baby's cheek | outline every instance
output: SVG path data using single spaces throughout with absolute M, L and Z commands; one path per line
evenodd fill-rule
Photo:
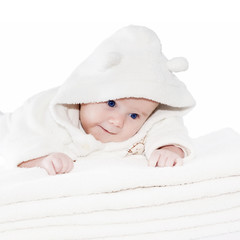
M 128 132 L 130 136 L 128 137 L 132 137 L 137 134 L 140 129 L 141 129 L 142 125 L 137 124 L 134 126 L 132 126 L 131 130 L 128 130 Z

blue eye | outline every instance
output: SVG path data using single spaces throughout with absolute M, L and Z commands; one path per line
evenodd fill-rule
M 135 113 L 131 113 L 133 114 L 130 114 L 130 116 L 132 119 L 136 119 L 138 116 L 139 115 Z
M 114 107 L 116 104 L 117 103 L 113 100 L 109 100 L 108 103 L 109 108 L 110 107 Z

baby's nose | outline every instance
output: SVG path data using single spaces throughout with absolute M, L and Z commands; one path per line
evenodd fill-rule
M 122 115 L 118 114 L 117 114 L 113 116 L 109 119 L 109 121 L 110 123 L 119 128 L 122 128 L 124 124 L 124 117 Z

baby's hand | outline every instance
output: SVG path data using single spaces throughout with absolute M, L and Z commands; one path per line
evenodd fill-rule
M 170 146 L 172 147 L 164 147 L 160 149 L 155 150 L 151 155 L 149 160 L 148 161 L 148 165 L 154 167 L 165 167 L 182 166 L 183 164 L 183 158 L 182 160 L 183 154 L 178 150 L 183 151 L 178 148 L 174 146 Z M 176 148 L 178 149 L 175 149 Z
M 52 153 L 40 161 L 39 166 L 40 167 L 44 168 L 48 173 L 50 175 L 61 174 L 70 172 L 73 168 L 73 160 L 65 154 L 63 153 Z
M 20 167 L 24 167 L 28 168 L 33 167 L 40 167 L 45 169 L 49 175 L 61 174 L 70 172 L 73 168 L 73 161 L 70 157 L 63 153 L 52 153 L 46 156 L 24 162 L 18 165 Z

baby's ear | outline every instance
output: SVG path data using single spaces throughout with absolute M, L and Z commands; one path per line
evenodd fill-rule
M 174 72 L 178 72 L 185 71 L 187 70 L 189 65 L 187 59 L 183 57 L 177 57 L 173 58 L 167 61 L 167 66 L 169 71 Z
M 121 62 L 121 58 L 122 58 L 120 54 L 121 53 L 115 52 L 110 52 L 106 54 L 105 54 L 102 58 L 100 62 L 101 62 L 100 71 L 104 71 L 109 69 L 117 65 Z

